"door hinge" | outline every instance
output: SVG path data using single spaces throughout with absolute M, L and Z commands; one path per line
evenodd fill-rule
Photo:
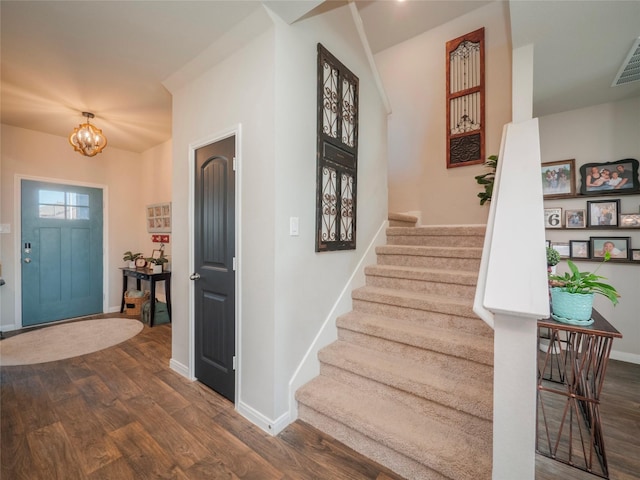
M 235 356 L 233 356 L 232 362 L 232 366 L 233 370 L 236 370 L 237 366 L 237 357 Z
M 236 257 L 233 257 L 232 266 L 233 271 L 236 271 L 237 267 L 237 262 Z
M 236 157 L 233 157 L 232 167 L 233 171 L 236 171 L 237 166 L 237 162 Z

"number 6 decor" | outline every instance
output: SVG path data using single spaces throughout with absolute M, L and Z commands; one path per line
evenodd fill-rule
M 545 208 L 544 210 L 545 224 L 545 228 L 562 228 L 562 208 Z

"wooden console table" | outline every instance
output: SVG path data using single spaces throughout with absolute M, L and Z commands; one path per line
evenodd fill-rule
M 124 311 L 125 302 L 124 295 L 127 290 L 128 284 L 128 277 L 132 277 L 136 279 L 136 286 L 139 291 L 141 288 L 141 280 L 150 281 L 150 317 L 149 326 L 152 327 L 154 323 L 155 309 L 155 300 L 156 282 L 161 281 L 165 281 L 165 291 L 167 307 L 167 312 L 171 320 L 171 289 L 170 285 L 171 277 L 171 272 L 166 271 L 155 273 L 151 270 L 145 269 L 119 268 L 123 271 L 123 288 L 120 314 Z
M 538 342 L 547 341 L 548 345 L 541 354 L 539 359 L 536 449 L 538 453 L 604 478 L 609 478 L 608 467 L 599 408 L 600 397 L 613 340 L 623 336 L 595 310 L 592 314 L 594 324 L 587 326 L 575 326 L 548 319 L 538 320 Z M 548 339 L 543 335 L 548 331 Z M 554 411 L 563 413 L 554 415 Z

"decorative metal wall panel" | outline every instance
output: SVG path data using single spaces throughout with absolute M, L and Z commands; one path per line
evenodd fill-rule
M 354 180 L 353 176 L 343 172 L 341 176 L 341 207 L 340 211 L 341 229 L 340 240 L 345 241 L 351 241 L 353 238 L 353 221 L 354 215 L 353 206 L 354 208 L 353 193 Z
M 484 121 L 484 28 L 475 31 L 448 42 L 446 46 L 447 114 L 447 168 L 473 164 L 484 163 L 484 136 L 485 132 Z
M 322 207 L 321 216 L 322 220 L 321 229 L 321 238 L 323 242 L 331 242 L 336 240 L 337 236 L 337 220 L 338 216 L 337 199 L 337 176 L 335 170 L 325 166 L 322 170 Z
M 358 78 L 322 46 L 318 43 L 318 117 L 317 148 L 317 197 L 316 230 L 316 251 L 355 249 L 356 241 L 356 214 L 358 123 Z

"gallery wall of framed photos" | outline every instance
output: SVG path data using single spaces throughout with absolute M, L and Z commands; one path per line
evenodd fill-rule
M 586 163 L 577 168 L 575 159 L 562 160 L 543 163 L 541 167 L 544 201 L 544 214 L 547 244 L 558 251 L 562 258 L 584 261 L 602 261 L 606 252 L 610 253 L 612 262 L 640 265 L 640 180 L 638 176 L 638 160 L 629 158 L 612 162 Z

